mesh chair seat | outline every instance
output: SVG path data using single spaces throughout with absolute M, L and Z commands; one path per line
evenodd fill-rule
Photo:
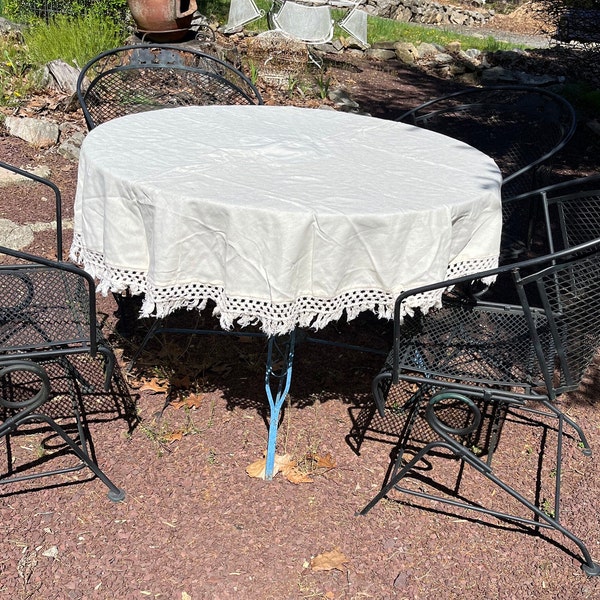
M 78 352 L 89 348 L 90 318 L 87 287 L 84 285 L 80 274 L 41 265 L 30 265 L 8 266 L 0 266 L 0 296 L 3 304 L 0 308 L 0 344 L 2 351 L 0 362 L 7 360 L 24 352 L 37 352 L 42 353 L 63 349 L 66 353 Z M 6 302 L 7 297 L 13 300 L 12 305 Z M 70 302 L 65 302 L 65 298 L 69 298 Z
M 545 379 L 532 349 L 529 322 L 519 306 L 484 304 L 472 305 L 468 302 L 451 301 L 445 301 L 446 306 L 436 310 L 425 316 L 419 314 L 406 318 L 399 338 L 400 352 L 398 358 L 398 369 L 425 377 L 458 378 L 462 381 L 477 384 L 486 384 L 492 381 L 497 387 L 530 389 L 544 385 Z M 554 351 L 547 318 L 542 310 L 533 310 L 531 315 L 535 321 L 536 330 L 552 364 L 551 355 Z M 388 357 L 388 367 L 393 368 L 394 351 Z

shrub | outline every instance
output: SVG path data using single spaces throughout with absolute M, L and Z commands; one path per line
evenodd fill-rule
M 95 9 L 80 16 L 56 15 L 46 22 L 38 20 L 24 30 L 23 36 L 28 53 L 29 60 L 36 65 L 41 65 L 57 59 L 82 67 L 87 61 L 97 54 L 107 49 L 121 45 L 126 35 L 126 21 L 118 22 L 108 18 Z
M 124 19 L 128 9 L 127 0 L 29 0 L 25 2 L 21 0 L 1 0 L 0 9 L 3 15 L 10 19 L 21 22 L 28 22 L 36 18 L 42 18 L 48 20 L 57 15 L 69 15 L 73 17 L 80 16 L 92 10 L 98 11 L 98 13 L 114 19 Z

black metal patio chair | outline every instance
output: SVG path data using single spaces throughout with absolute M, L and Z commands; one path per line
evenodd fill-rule
M 91 454 L 85 423 L 80 408 L 80 393 L 90 391 L 94 384 L 79 365 L 81 361 L 104 360 L 104 389 L 110 388 L 115 362 L 113 353 L 103 341 L 97 327 L 94 281 L 89 274 L 73 265 L 62 261 L 62 244 L 60 220 L 61 193 L 52 182 L 0 161 L 0 167 L 49 189 L 54 196 L 57 210 L 57 261 L 0 246 L 0 436 L 7 440 L 7 473 L 0 478 L 1 484 L 72 472 L 87 467 L 108 487 L 110 500 L 117 501 L 124 499 L 124 492 L 113 484 L 99 467 Z M 44 471 L 40 470 L 40 463 L 52 462 L 55 452 L 18 466 L 13 459 L 10 441 L 20 430 L 39 431 L 41 426 L 46 426 L 78 460 L 75 464 Z M 62 420 L 71 417 L 69 428 Z M 71 429 L 76 430 L 73 436 L 67 432 Z
M 600 344 L 600 238 L 575 247 L 478 274 L 476 280 L 509 274 L 519 303 L 511 305 L 462 296 L 456 290 L 471 277 L 463 277 L 407 291 L 398 297 L 395 310 L 393 347 L 381 372 L 373 381 L 373 393 L 380 417 L 388 412 L 404 421 L 397 429 L 400 443 L 383 489 L 360 511 L 364 516 L 383 498 L 401 492 L 417 498 L 440 501 L 460 511 L 466 509 L 495 517 L 529 530 L 551 529 L 563 535 L 578 547 L 586 574 L 600 575 L 600 565 L 594 562 L 586 545 L 560 521 L 562 468 L 566 444 L 579 445 L 585 455 L 592 454 L 583 430 L 557 406 L 556 400 L 565 393 L 577 389 Z M 503 446 L 506 451 L 529 441 L 532 429 L 545 432 L 538 452 L 531 446 L 529 469 L 539 477 L 528 489 L 515 488 L 514 462 L 505 467 L 495 458 Z M 405 314 L 406 307 L 414 306 L 418 294 L 444 292 L 441 306 L 424 313 L 419 310 Z M 479 488 L 462 491 L 467 473 L 480 476 L 482 495 L 477 494 Z M 552 461 L 547 458 L 550 434 L 556 441 Z M 527 433 L 505 432 L 508 424 Z
M 83 67 L 77 80 L 77 94 L 89 129 L 109 120 L 125 115 L 163 108 L 194 105 L 199 106 L 219 104 L 263 104 L 261 95 L 250 79 L 229 63 L 214 56 L 186 46 L 163 44 L 149 44 L 145 43 L 111 49 L 96 56 Z
M 574 133 L 576 126 L 575 111 L 568 101 L 554 92 L 537 87 L 509 85 L 466 89 L 430 100 L 402 114 L 397 120 L 435 131 L 460 140 L 480 150 L 495 160 L 503 176 L 502 193 L 503 200 L 528 192 L 543 185 L 544 166 L 552 156 L 565 146 Z M 513 202 L 503 204 L 503 219 L 505 232 L 501 258 L 507 262 L 530 243 L 528 239 L 531 210 L 530 203 L 523 199 L 521 203 Z
M 556 93 L 538 87 L 509 85 L 466 89 L 430 100 L 402 114 L 397 120 L 435 131 L 460 140 L 480 150 L 495 160 L 503 175 L 503 197 L 508 198 L 531 190 L 539 186 L 538 174 L 540 166 L 565 146 L 574 133 L 576 125 L 576 115 L 570 103 Z

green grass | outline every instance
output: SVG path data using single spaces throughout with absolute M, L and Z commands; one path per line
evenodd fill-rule
M 462 35 L 452 31 L 440 29 L 375 17 L 368 17 L 368 40 L 370 44 L 381 42 L 397 41 L 410 42 L 416 45 L 425 42 L 444 46 L 453 41 L 459 40 L 464 48 L 473 48 L 486 51 L 504 50 L 522 46 L 500 42 L 492 37 L 483 37 Z
M 27 53 L 18 36 L 10 35 L 0 37 L 0 105 L 9 106 L 16 106 L 22 100 L 35 85 L 35 79 L 28 74 L 29 66 Z
M 23 32 L 23 36 L 29 59 L 34 65 L 42 65 L 53 60 L 60 59 L 70 64 L 74 64 L 81 67 L 90 59 L 99 53 L 109 48 L 121 45 L 125 38 L 126 34 L 124 26 L 93 10 L 85 15 L 74 18 L 62 15 L 58 15 L 47 23 L 40 21 L 33 23 Z

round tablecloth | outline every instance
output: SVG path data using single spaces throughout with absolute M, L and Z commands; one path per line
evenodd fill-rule
M 143 313 L 163 316 L 179 307 L 200 308 L 213 299 L 223 328 L 257 322 L 267 334 L 285 333 L 297 326 L 321 327 L 346 312 L 350 319 L 366 309 L 390 318 L 398 293 L 413 287 L 496 266 L 501 233 L 500 172 L 492 159 L 460 141 L 405 124 L 330 110 L 261 106 L 211 106 L 167 109 L 127 116 L 102 124 L 88 134 L 81 148 L 75 209 L 74 240 L 70 255 L 98 279 L 100 292 L 130 290 L 144 295 Z M 428 308 L 439 298 L 422 298 L 421 305 Z

